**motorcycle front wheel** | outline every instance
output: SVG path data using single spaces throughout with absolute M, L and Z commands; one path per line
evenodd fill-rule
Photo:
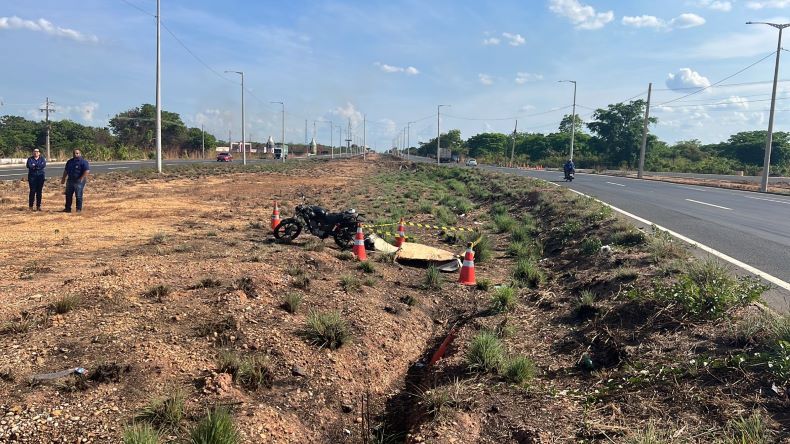
M 288 218 L 281 221 L 274 231 L 274 235 L 277 240 L 283 242 L 291 242 L 299 236 L 302 230 L 302 224 L 297 220 L 292 218 Z
M 350 249 L 353 245 L 354 239 L 356 233 L 356 229 L 350 226 L 346 225 L 340 227 L 335 231 L 333 235 L 335 242 L 342 250 L 346 250 Z

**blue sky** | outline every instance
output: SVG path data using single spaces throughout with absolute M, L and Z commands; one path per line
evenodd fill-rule
M 556 81 L 569 78 L 578 81 L 578 112 L 585 120 L 596 108 L 646 93 L 649 81 L 655 86 L 652 114 L 660 119 L 652 131 L 669 142 L 695 138 L 707 142 L 721 141 L 736 131 L 766 129 L 771 85 L 772 75 L 777 33 L 772 27 L 744 25 L 747 20 L 784 22 L 790 15 L 790 1 L 724 0 L 629 1 L 595 0 L 529 0 L 467 1 L 461 0 L 319 1 L 162 0 L 162 21 L 201 61 L 187 51 L 163 28 L 163 107 L 179 113 L 189 126 L 204 126 L 223 140 L 231 128 L 235 140 L 240 134 L 240 91 L 237 78 L 222 71 L 244 70 L 247 89 L 247 131 L 253 140 L 280 139 L 280 106 L 269 101 L 286 102 L 286 140 L 299 143 L 305 140 L 305 119 L 312 137 L 313 120 L 317 120 L 318 142 L 329 143 L 329 119 L 342 126 L 345 139 L 349 118 L 356 134 L 361 134 L 362 114 L 367 116 L 368 144 L 384 150 L 411 120 L 411 143 L 436 136 L 436 104 L 452 105 L 443 109 L 442 129 L 459 128 L 464 137 L 491 130 L 510 132 L 517 116 L 520 131 L 554 131 L 564 113 L 570 113 L 573 85 Z M 0 113 L 40 118 L 39 109 L 47 95 L 57 104 L 55 118 L 66 118 L 94 125 L 104 125 L 113 114 L 154 100 L 155 0 L 0 0 L 0 39 L 4 61 L 0 74 Z M 790 81 L 780 84 L 776 129 L 790 131 Z M 723 79 L 768 56 L 765 60 L 719 85 L 683 99 L 685 94 Z M 780 78 L 790 78 L 782 74 L 790 53 L 783 51 Z

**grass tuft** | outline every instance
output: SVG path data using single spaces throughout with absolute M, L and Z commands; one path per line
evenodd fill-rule
M 183 394 L 180 390 L 176 390 L 166 398 L 153 400 L 140 411 L 136 416 L 136 420 L 149 423 L 158 429 L 171 430 L 177 429 L 184 416 L 185 403 Z
M 345 321 L 337 311 L 329 311 L 327 312 L 311 312 L 308 316 L 303 334 L 308 341 L 312 344 L 321 347 L 326 347 L 332 350 L 339 348 L 350 340 L 351 336 L 349 329 Z
M 241 438 L 231 415 L 227 409 L 223 408 L 217 408 L 207 412 L 206 416 L 201 419 L 190 434 L 190 444 L 235 444 L 239 443 Z
M 730 444 L 738 444 L 742 443 L 755 444 L 767 444 L 773 441 L 772 433 L 768 428 L 763 417 L 759 412 L 755 411 L 752 415 L 746 418 L 742 417 L 730 422 L 729 427 L 734 437 L 727 441 Z
M 507 360 L 504 364 L 503 374 L 506 379 L 511 382 L 518 385 L 523 385 L 527 384 L 534 378 L 537 373 L 537 370 L 534 362 L 526 356 L 519 356 Z
M 518 260 L 513 271 L 513 278 L 518 286 L 536 288 L 543 284 L 546 279 L 544 272 L 539 267 L 536 261 L 527 258 L 523 258 Z
M 600 252 L 602 245 L 601 240 L 597 237 L 591 236 L 593 237 L 587 237 L 581 242 L 580 249 L 581 253 L 588 256 L 596 254 Z
M 163 298 L 169 295 L 171 291 L 170 287 L 161 284 L 150 288 L 142 294 L 143 296 L 150 299 L 155 299 L 160 302 L 162 302 Z
M 123 435 L 123 444 L 157 444 L 159 441 L 159 434 L 149 423 L 138 423 L 130 426 L 125 429 Z
M 484 331 L 474 337 L 467 351 L 465 359 L 468 368 L 473 371 L 487 372 L 499 367 L 503 360 L 504 354 L 504 350 L 499 338 L 493 332 Z
M 65 295 L 58 299 L 53 302 L 50 307 L 55 314 L 64 314 L 69 312 L 73 310 L 79 306 L 82 301 L 80 296 L 72 295 Z
M 430 265 L 427 269 L 423 279 L 423 285 L 424 289 L 437 290 L 441 289 L 444 279 L 439 269 L 432 265 Z
M 485 278 L 480 278 L 482 279 L 477 279 L 476 286 L 478 290 L 486 292 L 490 290 L 493 286 L 493 282 L 489 279 Z
M 490 305 L 491 311 L 496 313 L 509 311 L 516 307 L 517 303 L 517 298 L 516 289 L 512 287 L 504 286 L 496 289 L 490 301 Z
M 375 271 L 375 266 L 372 262 L 368 261 L 363 261 L 358 264 L 358 269 L 359 269 L 365 273 L 374 273 Z
M 282 307 L 288 312 L 293 314 L 297 312 L 299 307 L 302 303 L 303 297 L 301 294 L 294 292 L 288 292 L 283 299 Z
M 349 292 L 357 291 L 361 289 L 361 282 L 356 276 L 352 275 L 343 275 L 340 279 L 340 286 L 344 291 Z

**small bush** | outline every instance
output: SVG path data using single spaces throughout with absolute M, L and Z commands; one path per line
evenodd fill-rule
M 408 306 L 412 307 L 417 305 L 419 301 L 418 299 L 411 295 L 407 295 L 400 298 L 400 301 Z
M 533 240 L 534 231 L 532 227 L 525 225 L 521 225 L 515 227 L 511 229 L 511 240 L 514 242 L 528 242 Z
M 630 280 L 635 279 L 639 276 L 639 272 L 637 269 L 630 267 L 619 267 L 615 272 L 615 277 L 618 279 Z
M 206 233 L 207 238 L 208 237 L 217 237 L 218 235 L 216 231 L 210 231 Z
M 685 251 L 682 245 L 678 244 L 667 232 L 657 229 L 654 225 L 653 229 L 653 233 L 647 245 L 647 250 L 650 255 L 653 262 L 658 263 L 667 260 L 681 258 L 684 254 Z
M 446 226 L 452 226 L 457 223 L 457 219 L 456 215 L 445 206 L 438 206 L 433 209 L 433 213 L 436 218 L 439 225 Z
M 159 441 L 159 434 L 149 423 L 140 423 L 129 426 L 125 429 L 123 435 L 123 444 L 157 444 Z
M 288 312 L 293 314 L 297 312 L 300 305 L 301 305 L 303 298 L 301 294 L 294 292 L 289 292 L 284 296 L 282 307 Z
M 348 251 L 343 251 L 339 253 L 338 252 L 337 258 L 340 260 L 345 261 L 349 261 L 353 260 L 355 256 L 352 252 Z
M 544 283 L 546 278 L 544 272 L 542 271 L 534 260 L 522 258 L 517 261 L 515 268 L 513 272 L 513 277 L 516 283 L 520 286 L 534 288 L 538 287 Z
M 196 288 L 209 288 L 218 287 L 222 285 L 221 281 L 210 278 L 203 278 L 198 284 L 193 287 Z
M 507 214 L 495 214 L 494 217 L 494 226 L 497 232 L 498 233 L 502 233 L 509 232 L 516 226 L 518 222 L 514 218 Z
M 504 286 L 496 289 L 490 301 L 491 305 L 491 311 L 496 312 L 502 312 L 512 310 L 517 304 L 517 297 L 516 290 L 511 287 Z
M 311 344 L 321 347 L 326 347 L 332 350 L 339 348 L 350 340 L 350 332 L 346 323 L 342 318 L 339 312 L 333 311 L 328 312 L 313 312 L 308 315 L 304 335 Z
M 646 236 L 644 232 L 633 227 L 629 226 L 627 228 L 614 232 L 610 237 L 610 243 L 615 245 L 628 246 L 635 246 L 643 244 L 646 240 Z
M 310 286 L 311 280 L 309 276 L 302 274 L 300 275 L 294 276 L 291 282 L 292 286 L 299 289 L 306 289 Z
M 137 414 L 136 420 L 146 422 L 160 429 L 169 430 L 176 430 L 184 416 L 184 395 L 180 390 L 176 390 L 170 395 L 163 399 L 156 399 L 152 401 Z
M 668 431 L 657 429 L 654 423 L 650 422 L 645 430 L 632 433 L 626 438 L 625 443 L 628 444 L 671 444 L 674 442 L 671 435 Z
M 433 210 L 433 203 L 432 203 L 428 201 L 420 201 L 418 207 L 418 211 L 422 214 L 431 214 Z
M 474 234 L 466 240 L 470 242 L 475 242 L 473 245 L 474 257 L 475 263 L 484 263 L 489 261 L 493 255 L 493 243 L 490 237 L 484 234 Z
M 163 233 L 157 233 L 152 237 L 151 242 L 151 244 L 155 245 L 159 245 L 164 244 L 167 240 L 167 235 Z
M 343 275 L 340 279 L 340 284 L 342 289 L 347 292 L 357 291 L 361 289 L 361 285 L 360 280 L 356 276 L 352 275 Z
M 375 287 L 377 283 L 377 279 L 376 278 L 371 276 L 366 276 L 362 281 L 362 285 L 368 287 Z
M 395 262 L 395 253 L 378 253 L 375 257 L 375 261 L 379 262 L 380 263 L 387 263 L 391 264 Z
M 582 224 L 578 221 L 574 220 L 572 221 L 566 222 L 559 228 L 561 239 L 566 240 L 576 237 L 580 233 L 582 229 Z
M 601 240 L 597 237 L 587 237 L 581 242 L 580 249 L 581 253 L 585 255 L 591 255 L 599 253 L 601 249 L 602 245 Z
M 533 242 L 523 241 L 513 241 L 507 245 L 507 254 L 512 257 L 520 259 L 524 258 L 529 259 L 536 259 L 542 257 L 542 252 L 540 246 Z
M 427 268 L 425 275 L 423 279 L 423 287 L 427 289 L 433 290 L 437 290 L 441 289 L 444 280 L 439 269 L 432 265 Z
M 240 442 L 240 436 L 230 413 L 224 408 L 219 408 L 208 411 L 206 416 L 200 420 L 190 434 L 190 444 L 236 444 Z
M 58 299 L 53 302 L 50 307 L 54 313 L 59 314 L 63 314 L 67 313 L 71 311 L 79 306 L 81 302 L 81 297 L 74 295 L 65 295 Z
M 358 268 L 365 273 L 374 273 L 375 271 L 375 267 L 373 263 L 369 261 L 363 261 L 359 263 Z
M 298 265 L 293 265 L 295 266 L 290 266 L 286 269 L 286 273 L 290 276 L 294 277 L 302 275 L 305 275 L 305 271 L 304 268 Z
M 489 279 L 483 278 L 479 279 L 477 279 L 476 286 L 478 290 L 486 292 L 490 290 L 493 286 L 493 282 Z
M 586 318 L 594 315 L 597 310 L 595 305 L 596 297 L 594 293 L 588 290 L 583 290 L 578 298 L 573 303 L 573 308 L 577 316 L 581 318 Z
M 167 296 L 169 295 L 171 291 L 170 287 L 163 285 L 158 285 L 148 289 L 147 291 L 143 293 L 143 296 L 150 299 L 155 299 L 160 302 Z
M 491 332 L 484 331 L 474 337 L 466 354 L 466 362 L 469 369 L 473 371 L 478 371 L 487 372 L 497 368 L 503 360 L 504 350 L 499 338 Z
M 524 356 L 519 356 L 514 358 L 508 359 L 504 366 L 503 374 L 506 379 L 514 384 L 521 385 L 529 383 L 535 376 L 537 372 L 534 362 L 530 359 Z
M 759 412 L 754 412 L 750 417 L 744 418 L 742 417 L 732 421 L 729 424 L 729 428 L 734 437 L 727 442 L 733 444 L 739 443 L 758 444 L 767 444 L 773 441 L 773 434 L 767 426 L 762 416 Z
M 322 241 L 315 239 L 311 239 L 306 242 L 303 247 L 304 250 L 311 251 L 319 252 L 324 250 L 325 249 L 325 245 Z

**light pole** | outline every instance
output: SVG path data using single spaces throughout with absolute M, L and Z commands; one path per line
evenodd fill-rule
M 157 4 L 156 23 L 157 27 L 156 60 L 156 145 L 157 167 L 158 173 L 162 173 L 162 145 L 161 141 L 162 135 L 161 106 L 161 39 L 160 24 L 161 20 L 160 5 L 160 0 L 157 0 Z
M 559 80 L 560 83 L 564 82 L 573 83 L 574 86 L 573 103 L 571 120 L 572 126 L 570 149 L 569 159 L 572 160 L 573 158 L 574 149 L 575 129 L 575 120 L 576 116 L 575 112 L 576 102 L 576 86 L 577 82 L 574 80 Z
M 240 71 L 225 71 L 225 73 L 235 73 L 241 75 L 241 109 L 242 131 L 241 147 L 242 153 L 243 165 L 247 164 L 246 154 L 245 135 L 245 119 L 244 96 L 244 73 Z
M 407 122 L 407 149 L 406 156 L 407 160 L 409 158 L 410 144 L 410 125 L 417 122 Z
M 775 106 L 780 58 L 781 49 L 782 32 L 785 27 L 790 27 L 790 23 L 780 24 L 764 22 L 748 22 L 745 24 L 763 24 L 771 26 L 779 30 L 775 66 L 772 94 L 769 118 L 769 122 L 763 170 L 762 175 L 760 191 L 767 192 L 768 188 L 768 182 L 770 170 L 770 160 L 772 145 L 772 137 L 774 120 Z
M 441 104 L 437 106 L 437 165 L 441 164 L 440 163 L 440 108 L 444 106 L 444 107 L 448 107 L 451 105 L 443 105 Z
M 340 144 L 339 145 L 340 149 L 340 153 L 339 154 L 341 158 L 343 154 L 342 135 L 342 127 L 343 126 L 339 125 L 337 127 L 339 131 L 339 140 Z
M 285 145 L 285 111 L 284 102 L 280 101 L 273 101 L 272 104 L 281 104 L 282 108 L 282 115 L 281 122 L 282 126 L 281 131 L 281 159 L 283 163 L 285 160 L 285 153 L 284 149 Z

